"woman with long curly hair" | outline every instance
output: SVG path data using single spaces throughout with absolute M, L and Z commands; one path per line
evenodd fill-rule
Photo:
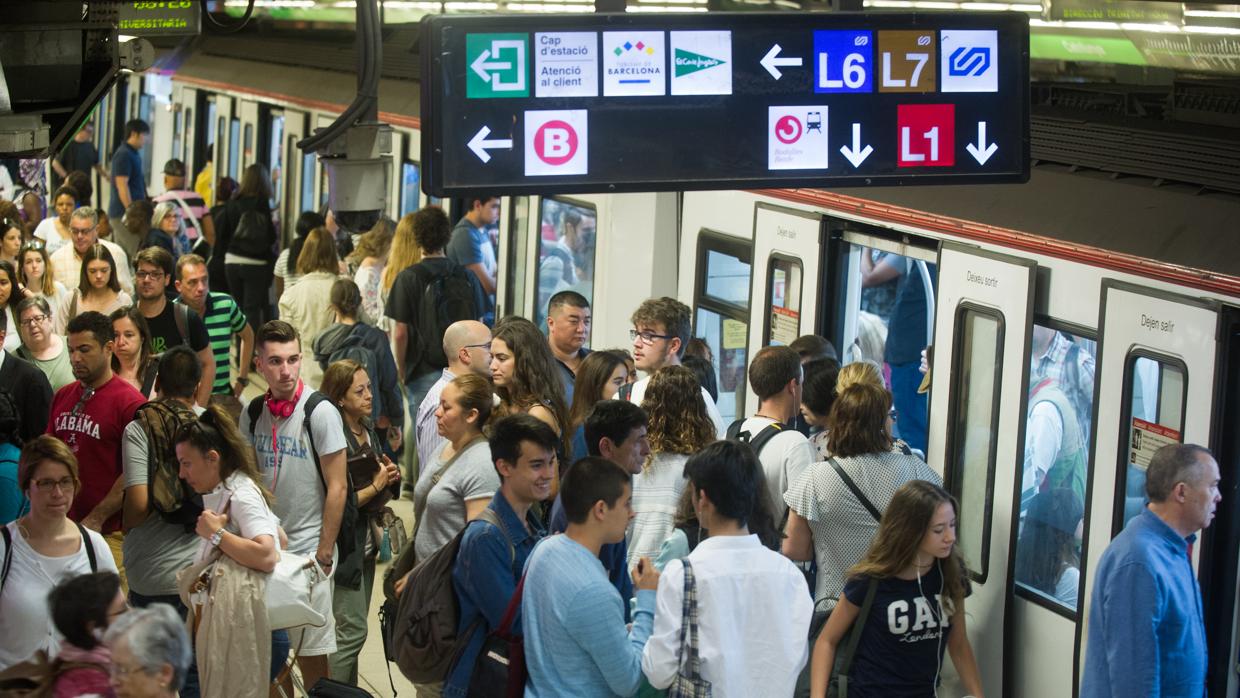
M 552 427 L 561 440 L 561 463 L 567 462 L 571 455 L 569 411 L 565 402 L 562 371 L 557 364 L 545 337 L 531 321 L 522 317 L 510 316 L 500 321 L 495 327 L 491 344 L 491 374 L 500 403 L 491 416 L 492 423 L 510 414 L 527 413 Z
M 966 630 L 965 601 L 968 571 L 956 543 L 958 503 L 943 487 L 923 480 L 912 480 L 897 490 L 881 521 L 878 532 L 863 559 L 848 571 L 848 578 L 839 601 L 815 643 L 811 660 L 811 696 L 825 698 L 837 648 L 848 629 L 860 622 L 860 638 L 848 672 L 848 696 L 907 696 L 911 698 L 930 698 L 936 695 L 942 668 L 943 650 L 947 650 L 968 694 L 981 698 L 983 691 L 976 661 Z M 859 617 L 867 596 L 872 594 L 872 603 L 866 618 Z
M 695 371 L 682 365 L 664 366 L 654 373 L 649 383 L 641 406 L 649 415 L 648 432 L 651 454 L 641 473 L 634 476 L 632 487 L 632 506 L 634 516 L 628 536 L 628 564 L 630 568 L 643 557 L 654 558 L 673 530 L 679 502 L 687 482 L 684 476 L 684 466 L 688 458 L 716 439 L 717 434 L 705 404 Z

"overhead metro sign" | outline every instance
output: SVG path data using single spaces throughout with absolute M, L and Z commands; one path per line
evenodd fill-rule
M 557 193 L 1022 182 L 1029 178 L 1029 33 L 1027 16 L 1019 13 L 995 13 L 498 16 L 431 16 L 422 21 L 422 186 L 430 195 Z

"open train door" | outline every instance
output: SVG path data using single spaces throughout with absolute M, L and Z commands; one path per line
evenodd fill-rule
M 1218 354 L 1220 313 L 1219 303 L 1106 279 L 1102 282 L 1094 451 L 1094 476 L 1088 490 L 1081 575 L 1085 580 L 1081 606 L 1084 622 L 1078 625 L 1074 670 L 1078 687 L 1089 647 L 1085 647 L 1093 581 L 1092 573 L 1111 539 L 1145 506 L 1145 471 L 1150 455 L 1165 443 L 1176 442 L 1210 445 L 1216 393 L 1216 359 Z M 1203 550 L 1214 544 L 1212 528 L 1193 547 L 1193 564 L 1196 569 Z M 1215 613 L 1223 614 L 1227 623 L 1232 615 L 1217 603 L 1204 609 L 1208 624 L 1218 623 Z M 1235 507 L 1235 502 L 1224 502 L 1219 508 Z M 1230 664 L 1234 657 L 1220 659 Z
M 799 335 L 817 333 L 818 305 L 823 289 L 822 268 L 824 224 L 821 215 L 762 202 L 755 205 L 750 304 L 750 316 L 747 357 L 751 361 L 758 350 L 767 345 L 790 345 Z M 758 404 L 756 396 L 748 386 L 746 405 L 754 406 Z
M 957 542 L 972 572 L 972 593 L 966 601 L 967 628 L 987 696 L 1008 695 L 1004 661 L 1010 642 L 1007 631 L 1016 518 L 1016 502 L 1025 421 L 1021 401 L 1011 396 L 1026 394 L 1036 269 L 1035 262 L 953 243 L 944 243 L 940 249 L 933 357 L 928 455 L 930 464 L 944 474 L 945 484 L 959 502 Z M 945 659 L 945 683 L 953 682 L 955 673 Z

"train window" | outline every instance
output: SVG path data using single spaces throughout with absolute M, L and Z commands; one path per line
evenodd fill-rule
M 840 294 L 845 306 L 838 310 L 838 318 L 856 317 L 855 333 L 842 339 L 848 344 L 839 348 L 840 360 L 845 364 L 860 360 L 869 360 L 889 369 L 891 390 L 899 416 L 895 434 L 916 450 L 924 452 L 927 444 L 928 418 L 928 395 L 917 392 L 923 376 L 919 370 L 922 352 L 929 345 L 934 321 L 936 266 L 923 260 L 852 243 L 849 251 L 858 255 L 860 294 Z M 910 252 L 922 253 L 921 248 L 909 248 Z M 852 280 L 842 280 L 849 286 Z
M 525 315 L 523 303 L 527 296 L 526 265 L 528 257 L 529 224 L 530 210 L 530 196 L 515 196 L 510 199 L 509 216 L 508 259 L 504 269 L 503 280 L 506 285 L 506 306 L 503 310 L 503 315 L 514 314 Z
M 401 216 L 418 211 L 420 202 L 420 168 L 418 163 L 407 160 L 402 163 L 400 212 Z
M 318 208 L 325 212 L 327 209 L 329 197 L 329 179 L 325 166 L 320 164 L 319 171 L 319 199 Z
M 299 208 L 302 212 L 315 210 L 317 208 L 314 203 L 314 185 L 316 157 L 314 153 L 305 153 L 302 157 L 300 203 Z
M 207 101 L 207 118 L 205 132 L 206 130 L 206 141 L 208 146 L 216 144 L 216 129 L 211 128 L 211 125 L 216 123 L 217 105 L 213 98 Z M 218 152 L 214 154 L 218 156 Z
M 535 311 L 535 323 L 546 332 L 547 303 L 554 294 L 567 290 L 575 291 L 592 302 L 597 217 L 595 205 L 567 199 L 541 198 L 537 278 L 538 301 Z
M 1129 520 L 1138 515 L 1148 502 L 1145 492 L 1146 471 L 1152 454 L 1163 445 L 1182 442 L 1185 389 L 1187 381 L 1186 368 L 1183 363 L 1175 359 L 1133 353 L 1126 362 L 1125 403 L 1125 418 L 1127 425 L 1125 447 L 1121 448 L 1120 481 L 1117 491 L 1122 498 L 1122 504 L 1117 504 L 1117 515 L 1122 505 L 1122 516 L 1116 516 L 1113 534 L 1117 534 Z
M 803 271 L 800 261 L 793 258 L 777 254 L 771 256 L 768 267 L 767 298 L 771 307 L 764 335 L 764 343 L 771 345 L 790 345 L 800 334 L 800 315 Z
M 1091 339 L 1035 322 L 1032 329 L 1024 458 L 1021 476 L 1020 527 L 1016 550 L 1015 582 L 1027 595 L 1074 613 L 1078 607 L 1079 570 L 1086 488 L 1089 475 L 1089 446 L 1093 405 L 1096 343 Z
M 699 236 L 697 291 L 695 295 L 694 334 L 705 342 L 713 354 L 718 392 L 716 404 L 726 424 L 743 413 L 746 388 L 749 295 L 751 279 L 751 247 L 738 239 L 703 230 Z
M 229 133 L 229 170 L 230 176 L 234 179 L 238 179 L 240 170 L 240 120 L 236 118 L 232 118 L 230 122 Z
M 284 170 L 284 159 L 285 151 L 281 146 L 283 139 L 285 117 L 281 115 L 272 115 L 270 122 L 270 133 L 268 159 L 268 168 L 273 186 L 274 204 L 278 206 L 283 199 L 282 194 L 285 188 L 286 180 Z
M 254 128 L 252 124 L 248 123 L 244 125 L 243 146 L 243 164 L 252 161 L 254 154 Z
M 1004 339 L 1004 322 L 1002 316 L 993 310 L 965 304 L 958 309 L 955 323 L 957 354 L 954 360 L 949 442 L 948 483 L 961 508 L 958 514 L 958 539 L 961 552 L 970 565 L 976 579 L 984 582 L 988 574 L 990 533 L 992 502 L 991 494 L 994 478 L 998 410 L 1001 394 L 1002 351 Z M 896 426 L 902 416 L 896 411 Z

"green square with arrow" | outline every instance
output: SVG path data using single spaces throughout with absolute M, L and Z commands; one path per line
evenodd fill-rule
M 521 98 L 529 96 L 528 66 L 529 48 L 528 35 L 519 33 L 490 33 L 486 34 L 467 34 L 466 39 L 466 98 L 495 98 L 516 97 Z

